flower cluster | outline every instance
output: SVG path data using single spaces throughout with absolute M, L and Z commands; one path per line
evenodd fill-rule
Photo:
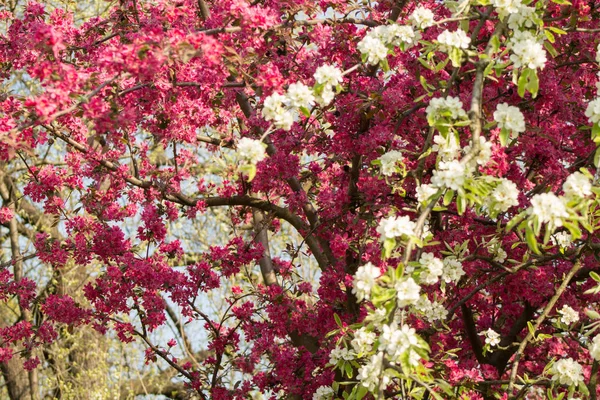
M 467 34 L 466 32 L 461 29 L 451 32 L 449 30 L 445 30 L 436 38 L 441 47 L 444 51 L 448 51 L 452 48 L 464 49 L 468 49 L 471 42 L 471 38 Z
M 408 364 L 413 366 L 418 365 L 420 358 L 419 354 L 412 348 L 419 347 L 418 337 L 414 328 L 407 325 L 403 325 L 400 327 L 393 325 L 383 325 L 383 331 L 379 340 L 380 348 L 381 350 L 385 350 L 392 364 L 401 363 L 401 358 L 407 356 Z
M 431 179 L 431 184 L 439 188 L 446 188 L 454 190 L 459 190 L 464 184 L 466 177 L 466 166 L 457 160 L 447 162 L 441 161 L 438 166 L 438 169 L 433 171 L 433 176 Z
M 417 311 L 423 315 L 428 322 L 432 323 L 439 320 L 445 320 L 448 312 L 442 304 L 436 301 L 432 302 L 426 295 L 422 295 L 419 300 L 415 303 L 414 307 Z
M 404 158 L 402 152 L 395 150 L 387 152 L 378 158 L 380 165 L 381 174 L 385 176 L 391 176 L 398 171 L 397 164 L 402 162 Z
M 486 204 L 492 217 L 496 216 L 500 213 L 505 212 L 510 208 L 519 204 L 518 200 L 519 192 L 515 183 L 507 179 L 503 178 L 486 200 Z
M 573 385 L 577 385 L 584 380 L 583 371 L 582 366 L 571 358 L 557 360 L 553 365 L 550 371 L 552 374 L 552 381 L 558 381 L 559 384 L 568 386 Z
M 335 66 L 326 64 L 317 68 L 314 74 L 314 77 L 316 84 L 314 88 L 315 96 L 316 101 L 322 106 L 328 105 L 333 99 L 335 95 L 335 91 L 343 81 L 343 74 L 341 70 Z
M 552 193 L 543 193 L 534 195 L 531 200 L 531 207 L 529 211 L 532 215 L 538 218 L 541 223 L 547 223 L 553 227 L 559 227 L 563 226 L 563 219 L 569 217 L 564 200 Z
M 248 162 L 248 163 L 255 164 L 263 160 L 266 156 L 266 145 L 259 140 L 256 140 L 248 138 L 243 138 L 238 141 L 237 147 L 237 152 L 240 158 Z
M 462 263 L 454 256 L 450 256 L 443 260 L 444 265 L 444 269 L 442 278 L 446 283 L 457 282 L 465 273 L 463 269 Z
M 501 338 L 500 334 L 499 334 L 494 330 L 490 328 L 485 333 L 485 343 L 489 345 L 490 347 L 494 347 L 500 344 Z
M 422 29 L 432 26 L 435 22 L 434 15 L 430 9 L 420 6 L 416 7 L 412 14 L 409 17 L 409 19 L 415 28 Z
M 532 38 L 526 38 L 528 39 L 519 40 L 512 43 L 512 54 L 509 59 L 513 62 L 515 68 L 520 68 L 524 67 L 532 70 L 543 69 L 547 60 L 546 52 L 544 49 L 542 44 Z
M 391 25 L 382 25 L 370 30 L 361 41 L 357 44 L 357 48 L 360 52 L 364 62 L 372 65 L 376 65 L 385 60 L 391 47 L 399 46 L 403 51 L 415 45 L 420 38 L 420 33 L 414 31 L 412 27 L 407 25 L 389 24 Z
M 338 362 L 343 361 L 350 361 L 354 359 L 355 358 L 354 356 L 347 348 L 343 347 L 336 347 L 330 352 L 330 356 L 329 363 L 335 366 Z
M 440 118 L 448 118 L 453 120 L 466 118 L 467 116 L 466 112 L 463 108 L 463 104 L 458 97 L 448 96 L 444 98 L 435 98 L 431 99 L 427 108 L 426 109 L 427 117 L 428 121 L 431 126 L 435 125 L 435 121 Z
M 496 9 L 500 17 L 503 18 L 507 15 L 519 12 L 521 5 L 521 0 L 492 0 L 492 4 Z
M 414 230 L 417 224 L 409 220 L 411 219 L 407 216 L 402 216 L 398 217 L 390 216 L 390 217 L 382 219 L 377 227 L 377 231 L 380 235 L 380 240 L 384 241 L 387 239 L 393 239 L 397 237 L 407 236 L 411 236 L 415 234 Z
M 592 340 L 590 344 L 589 345 L 589 350 L 590 354 L 594 360 L 599 361 L 600 361 L 600 335 L 596 335 Z
M 398 307 L 405 307 L 411 305 L 415 303 L 419 300 L 420 294 L 420 287 L 414 280 L 414 279 L 409 277 L 399 280 L 395 285 L 395 290 L 397 291 Z
M 358 356 L 365 354 L 371 351 L 376 338 L 375 332 L 369 331 L 364 327 L 354 332 L 354 337 L 351 341 L 351 345 Z
M 335 393 L 332 387 L 328 386 L 320 386 L 315 392 L 313 395 L 312 400 L 328 400 L 333 398 L 335 394 Z
M 443 273 L 444 265 L 441 259 L 437 258 L 431 253 L 426 252 L 421 255 L 419 262 L 423 269 L 420 275 L 420 282 L 423 284 L 434 284 L 438 282 L 439 278 Z
M 494 119 L 498 124 L 501 129 L 505 129 L 511 132 L 516 138 L 516 135 L 525 131 L 525 120 L 523 115 L 517 107 L 511 106 L 506 103 L 502 103 L 497 105 L 496 111 L 493 114 Z
M 356 273 L 354 277 L 352 293 L 356 296 L 359 302 L 365 299 L 369 299 L 372 288 L 376 285 L 376 279 L 382 274 L 379 268 L 368 262 L 367 264 L 358 268 Z
M 564 324 L 569 325 L 570 325 L 576 322 L 580 319 L 578 312 L 569 306 L 565 304 L 558 312 L 561 316 L 561 320 Z
M 289 131 L 294 123 L 297 112 L 300 111 L 308 115 L 310 108 L 317 102 L 323 106 L 327 105 L 332 101 L 335 94 L 334 89 L 337 88 L 342 81 L 343 77 L 342 71 L 336 67 L 331 65 L 322 65 L 314 72 L 314 77 L 316 84 L 314 88 L 310 88 L 299 81 L 289 85 L 285 95 L 274 93 L 267 97 L 263 103 L 262 116 L 268 121 L 272 121 L 274 126 L 279 129 Z

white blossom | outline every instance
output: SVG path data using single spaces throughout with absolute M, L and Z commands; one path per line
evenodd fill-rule
M 420 40 L 421 36 L 419 32 L 415 32 L 412 27 L 407 25 L 392 24 L 387 26 L 387 39 L 386 43 L 388 43 L 394 46 L 399 46 L 403 43 L 405 45 L 404 49 L 408 49 L 414 45 Z
M 259 140 L 256 140 L 248 138 L 241 138 L 237 145 L 237 152 L 240 157 L 245 160 L 253 164 L 255 164 L 263 160 L 266 156 L 266 145 Z
M 592 185 L 590 179 L 582 173 L 576 172 L 569 176 L 563 184 L 563 188 L 566 198 L 582 198 L 588 196 L 592 194 Z
M 375 342 L 376 336 L 375 332 L 367 331 L 365 327 L 363 327 L 354 333 L 354 337 L 351 342 L 351 344 L 355 352 L 359 355 L 367 353 L 371 351 L 373 343 Z
M 419 299 L 414 306 L 416 310 L 422 313 L 425 318 L 428 322 L 432 323 L 438 320 L 443 320 L 447 317 L 448 312 L 442 304 L 437 302 L 431 302 L 426 295 L 422 295 Z
M 280 114 L 285 111 L 284 102 L 287 100 L 286 97 L 278 93 L 273 93 L 264 100 L 262 113 L 265 119 L 269 121 L 274 119 Z
M 402 162 L 403 158 L 402 152 L 394 150 L 388 152 L 384 154 L 378 159 L 381 163 L 381 173 L 386 176 L 390 176 L 397 172 L 396 169 L 396 165 L 398 162 Z
M 444 266 L 443 279 L 446 283 L 457 282 L 465 273 L 463 269 L 462 263 L 453 256 L 449 256 L 443 260 Z
M 507 179 L 503 178 L 499 185 L 494 189 L 488 198 L 488 207 L 497 213 L 502 212 L 506 212 L 511 207 L 516 206 L 519 204 L 518 200 L 519 192 L 515 183 Z
M 420 6 L 416 7 L 412 14 L 409 17 L 409 19 L 415 28 L 423 29 L 433 25 L 435 21 L 434 18 L 434 13 L 430 9 Z
M 519 108 L 514 106 L 511 106 L 506 103 L 501 103 L 497 105 L 496 110 L 493 115 L 494 119 L 498 124 L 501 129 L 506 129 L 514 133 L 520 133 L 525 131 L 525 120 L 523 115 Z
M 437 193 L 438 190 L 439 189 L 430 184 L 422 184 L 417 187 L 416 192 L 418 201 L 421 203 L 428 201 L 429 199 Z
M 289 106 L 297 108 L 310 108 L 314 103 L 315 99 L 312 90 L 308 87 L 302 83 L 293 83 L 289 85 L 286 95 L 287 102 Z
M 315 95 L 315 99 L 319 105 L 324 106 L 326 106 L 331 103 L 331 102 L 335 96 L 335 93 L 331 88 L 325 87 L 321 92 Z
M 288 109 L 283 106 L 287 99 L 286 97 L 277 93 L 273 93 L 264 100 L 262 114 L 266 121 L 273 121 L 275 127 L 280 129 L 289 130 L 294 122 L 294 118 L 292 114 Z
M 448 96 L 445 98 L 435 98 L 431 99 L 427 108 L 426 109 L 428 120 L 432 119 L 433 120 L 437 119 L 441 114 L 448 115 L 451 119 L 466 118 L 467 116 L 466 112 L 463 108 L 463 104 L 458 97 Z
M 522 28 L 530 28 L 534 26 L 535 9 L 536 8 L 524 5 L 521 5 L 517 12 L 511 13 L 508 18 L 508 24 L 510 29 L 516 31 Z
M 342 71 L 338 68 L 332 65 L 325 64 L 325 65 L 319 67 L 314 74 L 314 77 L 317 84 L 328 86 L 336 86 L 340 84 L 343 80 Z
M 559 232 L 552 235 L 551 238 L 552 243 L 556 246 L 558 246 L 563 249 L 566 249 L 570 247 L 572 243 L 572 237 L 570 233 L 563 231 L 564 232 Z
M 479 165 L 485 166 L 491 158 L 492 154 L 492 143 L 488 141 L 483 136 L 479 136 L 479 151 L 473 161 L 474 162 Z M 472 145 L 472 140 L 469 145 L 465 147 L 464 153 L 468 155 L 471 151 Z
M 383 41 L 378 38 L 368 34 L 358 43 L 357 48 L 363 56 L 366 56 L 366 60 L 365 60 L 368 64 L 375 65 L 387 57 L 388 49 Z
M 553 375 L 552 380 L 557 381 L 562 385 L 576 385 L 583 381 L 584 379 L 582 366 L 571 358 L 557 360 L 553 365 L 550 371 Z
M 585 113 L 585 115 L 592 124 L 595 124 L 600 122 L 600 97 L 590 101 L 590 102 L 587 107 Z
M 420 273 L 420 277 L 421 283 L 430 284 L 435 284 L 443 273 L 444 265 L 442 260 L 436 257 L 431 253 L 423 253 L 420 258 L 419 263 L 426 269 Z
M 500 247 L 498 247 L 495 252 L 495 254 L 493 260 L 494 261 L 500 263 L 504 263 L 507 257 L 507 254 L 505 250 Z
M 521 5 L 521 0 L 492 0 L 492 5 L 496 8 L 498 13 L 501 18 L 504 18 L 506 15 L 519 12 Z
M 592 356 L 594 360 L 599 361 L 600 361 L 600 335 L 596 335 L 592 340 L 589 346 L 590 355 Z
M 411 350 L 411 347 L 416 346 L 419 344 L 415 329 L 407 325 L 403 325 L 399 330 L 396 326 L 390 325 L 384 325 L 382 334 L 379 340 L 381 350 L 385 350 L 389 356 L 392 363 L 396 363 L 404 353 Z
M 404 235 L 409 236 L 414 235 L 414 231 L 416 224 L 410 220 L 409 216 L 404 216 L 398 217 L 390 216 L 392 217 L 385 218 L 380 221 L 377 231 L 380 235 L 380 240 L 384 241 L 387 239 L 392 239 L 396 237 L 400 237 Z
M 441 134 L 434 135 L 433 142 L 432 151 L 437 152 L 439 155 L 442 161 L 450 161 L 456 158 L 460 150 L 460 145 L 457 138 L 455 134 L 448 134 L 445 139 Z
M 457 190 L 463 186 L 466 176 L 466 167 L 457 160 L 447 162 L 441 161 L 437 170 L 433 170 L 433 176 L 431 180 L 431 184 L 439 188 L 448 188 L 453 190 Z
M 515 68 L 527 67 L 534 70 L 539 69 L 543 69 L 547 60 L 546 53 L 543 47 L 539 42 L 529 39 L 526 40 L 518 41 L 512 47 L 513 54 L 509 57 L 513 63 Z
M 443 31 L 437 38 L 437 40 L 442 46 L 442 48 L 447 50 L 448 48 L 453 47 L 461 49 L 467 49 L 471 41 L 470 37 L 461 29 L 456 30 L 458 31 L 451 32 L 447 30 Z
M 389 375 L 387 375 L 383 369 L 383 361 L 384 353 L 380 352 L 371 357 L 367 363 L 359 368 L 357 378 L 362 383 L 360 384 L 372 392 L 376 390 L 380 385 L 385 388 L 390 383 L 391 379 Z M 382 379 L 380 383 L 380 375 Z
M 358 268 L 354 277 L 352 293 L 356 295 L 357 299 L 359 302 L 365 299 L 369 299 L 372 288 L 376 285 L 376 280 L 381 274 L 381 270 L 370 262 Z
M 500 344 L 501 338 L 500 334 L 499 334 L 494 330 L 490 328 L 485 333 L 486 338 L 485 339 L 485 343 L 492 347 L 494 347 Z
M 512 37 L 510 37 L 508 45 L 512 47 L 517 43 L 521 41 L 532 40 L 532 41 L 541 42 L 543 45 L 543 38 L 541 41 L 535 34 L 528 30 L 514 30 L 513 33 Z
M 399 46 L 404 43 L 407 48 L 417 43 L 421 36 L 419 32 L 415 32 L 411 26 L 395 24 L 388 25 L 381 25 L 376 27 L 369 31 L 368 35 L 378 39 L 386 45 Z
M 544 193 L 540 194 L 537 194 L 532 197 L 531 202 L 532 207 L 529 209 L 531 214 L 538 217 L 541 223 L 550 223 L 555 227 L 559 227 L 563 225 L 562 219 L 568 217 L 568 215 L 564 201 L 552 193 Z
M 420 286 L 415 282 L 413 278 L 408 278 L 399 281 L 395 284 L 395 288 L 397 292 L 398 303 L 398 307 L 404 307 L 413 304 L 419 300 L 420 294 Z
M 372 322 L 376 326 L 381 326 L 387 319 L 387 311 L 386 309 L 382 307 L 383 308 L 378 308 L 368 314 L 365 320 Z
M 329 363 L 333 365 L 336 365 L 339 361 L 343 360 L 346 361 L 350 361 L 354 359 L 355 357 L 347 348 L 343 347 L 336 347 L 331 351 L 330 356 Z
M 576 322 L 580 319 L 578 312 L 569 306 L 565 304 L 558 312 L 561 316 L 561 320 L 564 324 L 569 325 Z
M 328 386 L 320 386 L 313 395 L 312 400 L 328 400 L 333 398 L 335 394 L 335 393 L 332 387 Z

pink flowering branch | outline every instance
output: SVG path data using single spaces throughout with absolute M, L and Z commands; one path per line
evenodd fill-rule
M 565 291 L 567 288 L 571 280 L 582 267 L 581 259 L 577 259 L 567 274 L 563 279 L 561 284 L 558 288 L 553 296 L 548 302 L 539 317 L 535 321 L 533 325 L 533 329 L 529 331 L 525 337 L 520 343 L 515 355 L 511 370 L 509 383 L 507 393 L 512 394 L 517 374 L 519 363 L 527 345 L 542 324 L 548 316 L 556 303 Z

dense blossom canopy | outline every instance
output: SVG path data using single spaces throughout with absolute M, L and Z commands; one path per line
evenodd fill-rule
M 0 362 L 21 358 L 30 374 L 49 363 L 41 349 L 60 338 L 62 330 L 88 326 L 127 343 L 137 340 L 147 346 L 146 362 L 165 362 L 186 385 L 180 391 L 207 399 L 280 398 L 298 399 L 369 398 L 540 398 L 563 395 L 596 398 L 600 348 L 598 303 L 600 299 L 598 162 L 600 158 L 599 34 L 600 2 L 585 0 L 479 0 L 444 1 L 122 0 L 103 15 L 76 24 L 71 13 L 30 1 L 22 10 L 0 14 L 7 26 L 0 40 L 0 70 L 4 91 L 0 100 L 0 220 L 8 254 L 0 272 L 0 298 L 18 302 L 18 320 L 1 328 Z M 217 239 L 206 249 L 182 227 L 200 220 Z M 178 312 L 184 317 L 174 340 L 152 335 Z M 73 270 L 91 271 L 73 291 L 63 291 L 62 280 Z M 220 314 L 208 311 L 209 294 L 220 290 L 227 305 Z M 46 276 L 27 266 L 36 261 L 52 269 Z M 178 342 L 186 351 L 181 358 L 173 351 Z M 183 325 L 200 320 L 193 330 Z

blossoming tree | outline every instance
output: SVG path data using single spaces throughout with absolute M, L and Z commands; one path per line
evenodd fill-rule
M 75 24 L 70 13 L 31 2 L 21 11 L 1 13 L 6 26 L 0 45 L 3 86 L 0 121 L 0 217 L 9 258 L 2 264 L 0 294 L 4 302 L 18 303 L 17 317 L 1 327 L 0 362 L 22 362 L 33 383 L 36 370 L 52 363 L 42 351 L 61 334 L 88 326 L 126 342 L 144 342 L 147 362 L 162 362 L 179 375 L 165 396 L 223 399 L 256 397 L 300 399 L 430 398 L 596 398 L 600 355 L 598 262 L 600 103 L 598 92 L 600 2 L 586 0 L 332 1 L 136 1 L 122 0 L 106 15 Z M 198 221 L 215 233 L 224 221 L 215 219 L 215 208 L 226 208 L 228 238 L 201 251 L 185 226 Z M 208 294 L 221 290 L 226 281 L 235 285 L 224 293 L 227 306 L 221 313 L 208 312 Z M 183 315 L 173 339 L 163 340 L 153 334 L 176 313 Z M 72 271 L 90 271 L 90 265 L 100 266 L 81 278 L 81 285 L 65 292 L 61 281 Z M 4 369 L 4 379 L 12 399 L 20 380 Z M 41 264 L 51 269 L 45 278 L 34 266 Z M 41 394 L 35 386 L 28 392 L 33 399 Z

